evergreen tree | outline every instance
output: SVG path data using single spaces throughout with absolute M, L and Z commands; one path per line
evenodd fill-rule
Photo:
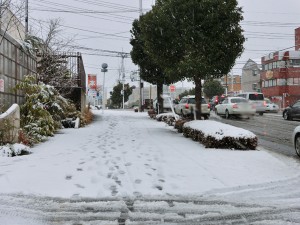
M 123 84 L 121 82 L 117 82 L 119 83 L 115 86 L 114 87 L 112 92 L 110 92 L 111 96 L 110 99 L 111 103 L 110 103 L 112 107 L 117 108 L 122 108 L 123 98 L 122 92 L 123 88 Z M 127 102 L 129 97 L 132 93 L 132 90 L 133 88 L 129 86 L 128 82 L 127 84 L 124 85 L 124 102 Z
M 219 95 L 220 95 L 224 94 L 225 90 L 224 88 L 218 80 L 213 80 L 209 79 L 211 80 L 206 80 L 203 86 L 203 91 L 206 97 L 210 99 L 214 96 Z
M 201 120 L 200 113 L 201 115 L 202 81 L 209 77 L 218 78 L 229 72 L 234 65 L 236 58 L 240 56 L 243 50 L 243 44 L 245 39 L 242 33 L 243 31 L 239 23 L 243 19 L 242 15 L 242 11 L 238 4 L 237 0 L 157 0 L 156 4 L 150 12 L 146 14 L 141 27 L 143 35 L 145 50 L 150 56 L 154 62 L 158 64 L 171 79 L 187 79 L 194 82 L 195 86 L 196 108 L 197 109 L 196 118 Z

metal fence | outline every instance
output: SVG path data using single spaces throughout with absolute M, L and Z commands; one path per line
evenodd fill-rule
M 14 90 L 14 87 L 22 80 L 25 75 L 36 74 L 36 61 L 35 57 L 30 56 L 24 52 L 20 44 L 7 34 L 0 30 L 0 39 L 1 43 L 0 48 L 0 111 L 6 109 L 15 103 L 20 104 L 24 103 L 24 95 L 19 91 Z

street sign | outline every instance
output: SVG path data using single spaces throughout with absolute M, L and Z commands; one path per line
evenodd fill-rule
M 4 79 L 0 79 L 0 92 L 4 92 Z
M 175 92 L 176 88 L 174 85 L 171 85 L 169 86 L 170 92 Z

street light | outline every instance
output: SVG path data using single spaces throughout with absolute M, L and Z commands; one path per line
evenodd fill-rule
M 104 96 L 105 90 L 104 92 L 105 87 L 105 72 L 109 71 L 107 69 L 108 66 L 107 63 L 103 63 L 102 66 L 101 72 L 102 72 L 104 73 L 103 80 L 103 85 L 102 90 L 103 88 L 102 93 L 102 114 L 104 111 L 105 105 L 104 100 Z

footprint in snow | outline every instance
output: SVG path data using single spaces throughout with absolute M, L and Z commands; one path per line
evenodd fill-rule
M 137 179 L 135 181 L 136 184 L 140 184 L 142 181 L 143 180 Z
M 75 186 L 79 188 L 84 189 L 85 187 L 79 184 L 75 184 Z

